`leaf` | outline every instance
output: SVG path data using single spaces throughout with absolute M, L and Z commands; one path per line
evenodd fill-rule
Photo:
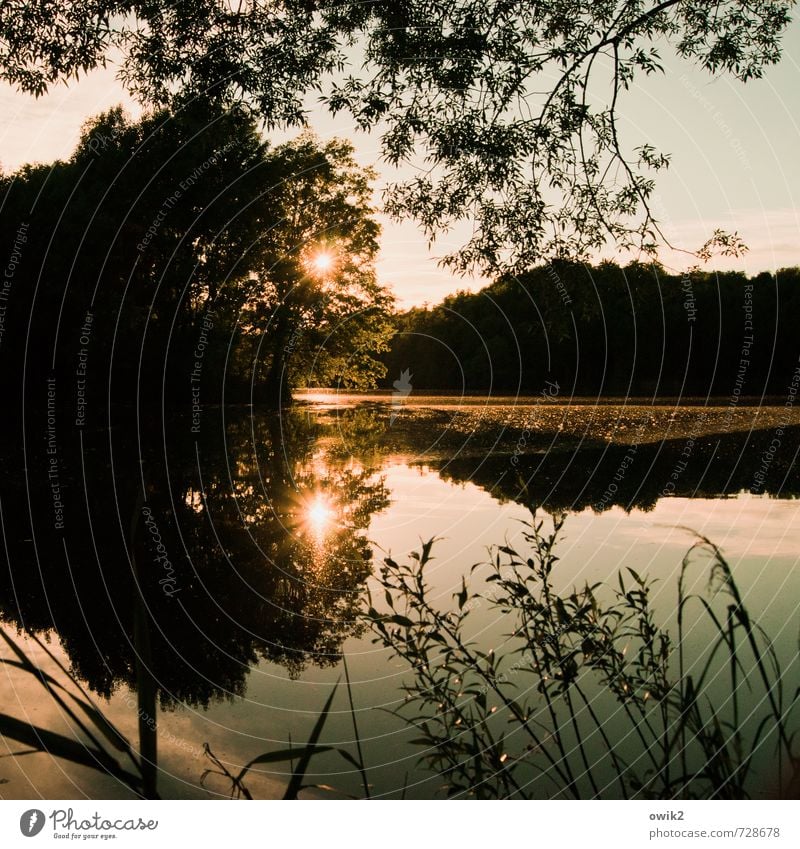
M 404 615 L 396 614 L 388 619 L 393 623 L 399 625 L 403 627 L 410 628 L 414 625 L 413 621 Z
M 278 750 L 276 751 L 263 753 L 250 761 L 242 769 L 237 777 L 238 782 L 242 780 L 254 765 L 277 763 L 297 760 L 304 757 L 308 757 L 334 750 L 333 746 L 304 746 Z
M 457 598 L 460 610 L 463 610 L 464 606 L 466 603 L 468 596 L 467 588 L 466 587 L 465 579 L 462 575 L 462 590 L 455 595 L 456 599 Z
M 434 544 L 438 539 L 434 537 L 427 541 L 428 542 L 423 543 L 421 556 L 420 559 L 420 564 L 424 565 L 431 559 L 431 551 Z
M 358 729 L 356 713 L 349 673 L 346 654 L 343 654 L 342 658 L 348 697 L 358 758 L 358 761 L 351 758 L 359 771 L 363 783 L 365 798 L 370 799 L 370 790 L 364 761 L 360 735 Z M 345 758 L 352 757 L 338 749 Z
M 304 778 L 312 757 L 318 741 L 323 729 L 340 681 L 340 678 L 334 686 L 313 728 L 303 755 L 300 756 L 300 760 L 293 774 L 283 798 L 296 800 L 299 792 L 302 788 Z
M 48 673 L 32 662 L 21 648 L 0 627 L 0 635 L 20 659 L 18 662 L 11 659 L 0 659 L 2 663 L 22 670 L 35 676 L 57 703 L 61 705 L 64 709 L 82 730 L 87 730 L 77 717 L 54 689 L 60 690 L 67 696 L 79 707 L 95 726 L 118 751 L 130 754 L 130 745 L 122 733 L 95 707 L 87 700 L 81 698 L 68 690 Z
M 102 750 L 84 744 L 75 739 L 40 727 L 5 714 L 0 714 L 0 732 L 3 736 L 24 744 L 41 752 L 45 752 L 54 757 L 60 757 L 73 763 L 91 768 L 118 777 L 134 788 L 140 786 L 140 778 L 122 769 L 117 762 Z
M 643 587 L 644 583 L 640 576 L 633 568 L 627 567 L 628 572 L 632 575 L 637 584 L 641 587 Z

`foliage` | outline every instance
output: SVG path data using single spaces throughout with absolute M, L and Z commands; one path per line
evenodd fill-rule
M 798 661 L 796 653 L 783 669 L 777 648 L 748 613 L 728 563 L 714 544 L 701 536 L 683 559 L 678 582 L 676 639 L 656 619 L 652 606 L 655 584 L 631 569 L 617 575 L 617 590 L 597 584 L 568 592 L 556 591 L 557 543 L 565 519 L 556 516 L 551 533 L 534 517 L 524 535 L 532 550 L 522 553 L 508 545 L 497 547 L 490 564 L 486 589 L 473 593 L 464 579 L 453 609 L 438 610 L 424 573 L 433 557 L 433 539 L 402 566 L 387 557 L 380 576 L 389 613 L 372 608 L 365 615 L 375 628 L 376 640 L 407 662 L 412 673 L 402 714 L 418 729 L 423 762 L 445 778 L 448 796 L 474 795 L 481 798 L 606 797 L 745 799 L 755 795 L 793 796 L 797 791 L 800 768 L 793 725 L 799 689 L 786 691 Z M 115 776 L 137 793 L 155 796 L 155 776 L 147 791 L 142 759 L 37 636 L 29 635 L 50 657 L 77 692 L 33 663 L 14 640 L 0 631 L 15 656 L 0 662 L 36 677 L 86 743 L 2 714 L 0 724 L 3 734 L 30 747 Z M 327 753 L 339 755 L 362 775 L 365 796 L 370 793 L 346 664 L 345 669 L 357 754 L 319 742 L 339 684 L 333 687 L 305 746 L 262 753 L 233 772 L 206 746 L 204 751 L 212 764 L 200 781 L 215 773 L 229 782 L 232 796 L 253 798 L 244 780 L 257 767 L 289 762 L 292 766 L 284 798 L 296 798 L 305 787 L 333 788 L 306 782 L 312 760 Z M 512 627 L 499 651 L 481 651 L 470 634 L 470 616 L 481 608 L 506 616 Z M 709 596 L 691 591 L 697 552 L 710 557 Z M 133 760 L 133 774 L 120 766 L 109 747 Z M 147 731 L 155 740 L 155 724 Z
M 349 444 L 350 424 L 339 420 L 336 440 L 328 440 L 300 410 L 285 411 L 281 418 L 228 409 L 204 415 L 200 434 L 190 434 L 191 418 L 169 416 L 166 423 L 121 414 L 119 426 L 84 431 L 59 443 L 59 483 L 70 497 L 64 531 L 53 530 L 44 442 L 28 432 L 27 475 L 6 475 L 2 490 L 2 524 L 8 556 L 0 566 L 0 619 L 38 634 L 57 632 L 73 672 L 94 692 L 106 697 L 120 687 L 136 685 L 135 600 L 142 600 L 151 620 L 152 663 L 147 664 L 160 704 L 204 706 L 245 694 L 250 668 L 262 661 L 282 665 L 293 679 L 307 668 L 339 664 L 344 641 L 365 629 L 359 614 L 364 584 L 371 572 L 372 549 L 367 530 L 372 517 L 389 504 L 385 480 L 374 460 L 355 466 L 338 443 Z M 319 498 L 325 505 L 329 522 L 321 530 L 308 520 L 308 511 Z M 7 455 L 12 468 L 22 464 L 22 455 Z M 146 518 L 141 499 L 142 475 L 146 483 Z M 134 576 L 129 563 L 132 556 L 143 573 Z M 72 615 L 78 605 L 86 615 Z
M 258 250 L 261 257 L 252 285 L 257 295 L 244 306 L 240 321 L 243 331 L 253 336 L 254 359 L 268 362 L 267 392 L 281 392 L 286 399 L 292 386 L 342 384 L 350 387 L 369 388 L 385 373 L 376 356 L 387 349 L 392 330 L 387 317 L 394 300 L 377 281 L 374 264 L 378 251 L 379 226 L 373 217 L 371 181 L 377 176 L 373 170 L 358 167 L 353 158 L 353 148 L 349 143 L 335 138 L 322 145 L 308 132 L 276 149 L 272 155 L 280 167 L 269 193 L 270 214 L 276 223 L 260 234 Z M 316 267 L 322 257 L 327 267 Z
M 15 279 L 14 320 L 3 340 L 4 354 L 17 360 L 5 371 L 21 373 L 26 350 L 31 374 L 42 378 L 55 367 L 71 383 L 87 311 L 94 315 L 87 391 L 97 411 L 110 380 L 114 400 L 130 402 L 134 385 L 153 403 L 191 407 L 193 388 L 206 404 L 220 399 L 277 402 L 277 391 L 288 397 L 292 386 L 308 378 L 364 386 L 381 376 L 383 366 L 374 358 L 386 345 L 390 331 L 386 318 L 392 300 L 376 279 L 374 264 L 379 228 L 373 216 L 369 170 L 357 167 L 348 144 L 335 139 L 323 144 L 309 134 L 274 149 L 264 142 L 253 119 L 242 109 L 194 99 L 173 111 L 158 110 L 134 122 L 116 108 L 87 123 L 76 151 L 67 162 L 24 167 L 14 174 L 0 177 L 0 240 L 11 257 L 22 224 L 27 233 Z M 309 271 L 308 257 L 323 241 L 339 260 L 324 278 Z
M 157 730 L 156 713 L 146 714 L 139 708 L 140 752 L 136 752 L 129 742 L 83 688 L 76 676 L 65 668 L 43 641 L 33 634 L 26 634 L 45 653 L 58 669 L 57 678 L 33 662 L 17 640 L 0 627 L 0 636 L 16 659 L 0 657 L 0 664 L 23 672 L 38 680 L 66 720 L 74 736 L 58 733 L 6 714 L 0 714 L 0 731 L 4 737 L 29 746 L 26 750 L 13 753 L 16 757 L 43 752 L 72 764 L 91 769 L 114 778 L 138 795 L 157 799 Z M 336 753 L 362 774 L 365 798 L 370 796 L 357 728 L 351 690 L 348 675 L 347 688 L 356 737 L 357 757 L 352 756 L 346 749 L 318 744 L 340 682 L 333 687 L 305 745 L 261 754 L 253 758 L 234 775 L 205 743 L 203 752 L 212 764 L 199 778 L 202 786 L 211 775 L 218 775 L 229 781 L 231 797 L 250 799 L 254 798 L 244 781 L 258 766 L 291 763 L 292 769 L 283 799 L 297 799 L 302 790 L 313 789 L 331 790 L 328 786 L 305 783 L 312 758 L 328 752 Z M 121 754 L 133 764 L 133 773 L 118 762 Z M 152 751 L 152 761 L 148 761 L 144 753 L 147 747 Z
M 346 749 L 318 744 L 340 682 L 335 683 L 322 710 L 317 719 L 307 742 L 304 746 L 266 752 L 253 758 L 234 775 L 211 750 L 207 743 L 204 747 L 206 757 L 214 764 L 214 769 L 207 769 L 201 778 L 201 784 L 211 775 L 221 776 L 230 784 L 230 797 L 250 800 L 254 798 L 244 779 L 255 767 L 263 765 L 290 762 L 292 769 L 283 798 L 285 800 L 297 800 L 302 790 L 334 790 L 331 786 L 305 783 L 307 774 L 313 758 L 329 752 L 335 753 L 357 769 L 362 776 L 365 798 L 370 796 L 357 728 L 351 690 L 348 676 L 347 687 L 350 703 L 350 708 L 356 734 L 357 758 L 350 754 Z
M 473 591 L 464 582 L 450 609 L 436 607 L 426 573 L 435 541 L 430 541 L 405 565 L 386 558 L 380 577 L 389 611 L 369 610 L 377 640 L 408 664 L 407 700 L 400 713 L 418 729 L 423 761 L 445 779 L 448 796 L 535 798 L 548 797 L 742 798 L 768 791 L 767 774 L 773 779 L 773 792 L 784 792 L 800 776 L 800 763 L 790 731 L 790 717 L 799 693 L 784 692 L 791 671 L 782 669 L 775 647 L 746 611 L 729 566 L 715 545 L 702 537 L 683 560 L 678 589 L 676 638 L 657 620 L 651 603 L 655 584 L 630 569 L 618 575 L 616 588 L 594 585 L 558 593 L 556 545 L 565 517 L 555 516 L 551 533 L 535 515 L 523 534 L 531 552 L 504 545 L 494 551 L 484 590 Z M 509 624 L 501 651 L 482 651 L 472 638 L 471 618 L 482 606 Z M 707 552 L 716 591 L 711 600 L 689 591 L 694 551 Z M 691 631 L 700 622 L 713 630 L 712 642 L 691 650 Z
M 470 391 L 491 389 L 539 395 L 550 385 L 559 384 L 559 396 L 590 395 L 692 396 L 734 398 L 772 393 L 785 396 L 800 354 L 792 317 L 800 306 L 800 271 L 793 267 L 749 277 L 739 272 L 670 274 L 658 265 L 635 263 L 622 267 L 607 261 L 596 266 L 557 262 L 514 276 L 506 275 L 478 292 L 452 294 L 433 307 L 413 308 L 397 317 L 397 333 L 384 360 L 391 380 L 405 368 L 413 372 L 415 389 Z M 755 333 L 753 316 L 759 316 Z
M 545 257 L 583 257 L 607 241 L 652 252 L 663 238 L 649 206 L 656 174 L 669 165 L 669 157 L 650 142 L 622 138 L 618 118 L 626 92 L 646 77 L 663 71 L 666 53 L 698 64 L 711 74 L 728 73 L 743 81 L 755 78 L 780 57 L 780 38 L 788 22 L 792 0 L 650 0 L 553 0 L 544 4 L 517 0 L 421 0 L 325 3 L 314 0 L 203 0 L 195 3 L 92 0 L 66 6 L 53 0 L 9 0 L 0 11 L 0 75 L 23 90 L 40 94 L 56 81 L 71 79 L 121 54 L 121 78 L 145 103 L 166 104 L 175 96 L 209 96 L 248 103 L 267 124 L 302 122 L 306 95 L 320 89 L 332 111 L 348 111 L 363 129 L 380 128 L 384 153 L 390 162 L 425 162 L 425 169 L 390 190 L 387 207 L 397 215 L 413 214 L 432 238 L 463 218 L 476 222 L 469 243 L 446 260 L 456 269 L 526 268 Z M 736 234 L 715 233 L 699 252 L 739 250 Z
M 428 168 L 394 187 L 387 206 L 396 215 L 413 214 L 432 238 L 463 218 L 476 222 L 466 246 L 444 261 L 455 269 L 523 270 L 543 258 L 584 258 L 607 242 L 652 253 L 665 239 L 649 207 L 656 173 L 669 166 L 669 158 L 646 140 L 638 144 L 622 137 L 618 124 L 624 94 L 648 75 L 663 72 L 663 52 L 694 61 L 712 73 L 729 72 L 744 81 L 761 75 L 765 66 L 779 59 L 778 39 L 788 20 L 788 2 L 669 2 L 557 0 L 545 3 L 471 0 L 394 3 L 391 11 L 379 12 L 365 51 L 374 71 L 366 80 L 354 75 L 335 87 L 329 102 L 334 109 L 349 109 L 365 128 L 384 121 L 383 149 L 392 163 L 422 155 Z M 737 251 L 737 237 L 719 232 L 701 250 Z

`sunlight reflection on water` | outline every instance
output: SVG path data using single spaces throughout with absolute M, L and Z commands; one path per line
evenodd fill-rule
M 307 501 L 304 511 L 304 517 L 305 523 L 317 542 L 321 544 L 334 525 L 335 513 L 328 498 L 321 493 L 316 493 Z

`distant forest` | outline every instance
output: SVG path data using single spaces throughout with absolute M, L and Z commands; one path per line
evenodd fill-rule
M 608 261 L 596 266 L 557 261 L 517 277 L 505 276 L 475 294 L 461 292 L 432 307 L 413 308 L 397 316 L 397 332 L 384 359 L 387 369 L 385 384 L 388 388 L 404 373 L 414 390 L 518 392 L 539 395 L 673 395 L 737 397 L 785 394 L 800 356 L 800 335 L 796 326 L 800 310 L 800 268 L 790 268 L 749 278 L 741 273 L 688 272 L 682 275 L 670 274 L 658 265 L 634 263 L 623 267 Z

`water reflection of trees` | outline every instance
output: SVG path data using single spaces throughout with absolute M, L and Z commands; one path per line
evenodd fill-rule
M 8 547 L 0 577 L 0 616 L 18 627 L 40 632 L 54 630 L 63 644 L 75 673 L 98 692 L 108 694 L 120 683 L 135 684 L 134 618 L 139 599 L 149 617 L 153 675 L 163 704 L 177 700 L 199 704 L 244 692 L 249 667 L 263 659 L 284 665 L 294 675 L 309 664 L 326 665 L 338 662 L 342 641 L 358 630 L 355 614 L 361 589 L 371 569 L 371 553 L 366 534 L 369 517 L 389 503 L 383 481 L 373 469 L 323 441 L 318 426 L 301 414 L 284 415 L 281 419 L 228 413 L 216 417 L 204 414 L 202 434 L 192 434 L 189 420 L 140 424 L 140 433 L 128 425 L 93 434 L 60 448 L 61 482 L 65 512 L 64 530 L 54 528 L 45 443 L 30 442 L 27 484 L 4 483 L 1 516 Z M 324 504 L 324 514 L 313 516 L 313 505 Z
M 391 432 L 390 450 L 408 456 L 409 461 L 437 471 L 442 478 L 457 483 L 472 482 L 501 502 L 514 501 L 527 505 L 536 504 L 551 512 L 593 510 L 597 513 L 612 508 L 651 510 L 665 496 L 719 498 L 745 492 L 783 498 L 800 497 L 800 466 L 795 462 L 800 446 L 800 426 L 782 426 L 778 440 L 776 428 L 754 424 L 751 430 L 697 433 L 658 440 L 636 442 L 629 438 L 616 442 L 591 434 L 562 433 L 552 422 L 547 426 L 525 430 L 509 426 L 490 428 L 472 427 L 450 411 L 408 411 Z M 697 410 L 698 421 L 703 415 L 702 407 Z
M 356 632 L 358 596 L 370 571 L 369 521 L 390 500 L 379 470 L 389 455 L 425 465 L 446 479 L 479 485 L 500 501 L 534 502 L 550 510 L 649 508 L 662 496 L 679 461 L 687 460 L 671 491 L 673 495 L 718 497 L 750 489 L 773 436 L 772 429 L 697 438 L 687 459 L 684 439 L 640 445 L 620 475 L 630 445 L 572 439 L 543 432 L 528 435 L 527 452 L 510 462 L 519 434 L 510 428 L 487 444 L 482 433 L 457 433 L 450 412 L 405 413 L 390 424 L 391 407 L 363 407 L 312 413 L 297 409 L 278 418 L 231 410 L 204 413 L 200 434 L 193 434 L 189 419 L 141 420 L 137 429 L 120 414 L 109 431 L 82 431 L 59 443 L 59 473 L 64 506 L 64 530 L 54 529 L 53 495 L 48 483 L 47 439 L 31 433 L 26 453 L 6 453 L 1 515 L 8 550 L 0 571 L 0 615 L 17 626 L 39 632 L 56 631 L 77 674 L 102 694 L 135 680 L 134 615 L 136 598 L 144 599 L 151 623 L 153 668 L 161 699 L 207 704 L 212 698 L 243 693 L 249 667 L 263 659 L 284 665 L 294 675 L 309 664 L 334 664 L 343 640 Z M 787 427 L 760 491 L 785 498 L 800 494 L 800 473 L 792 460 L 800 439 L 796 428 Z

